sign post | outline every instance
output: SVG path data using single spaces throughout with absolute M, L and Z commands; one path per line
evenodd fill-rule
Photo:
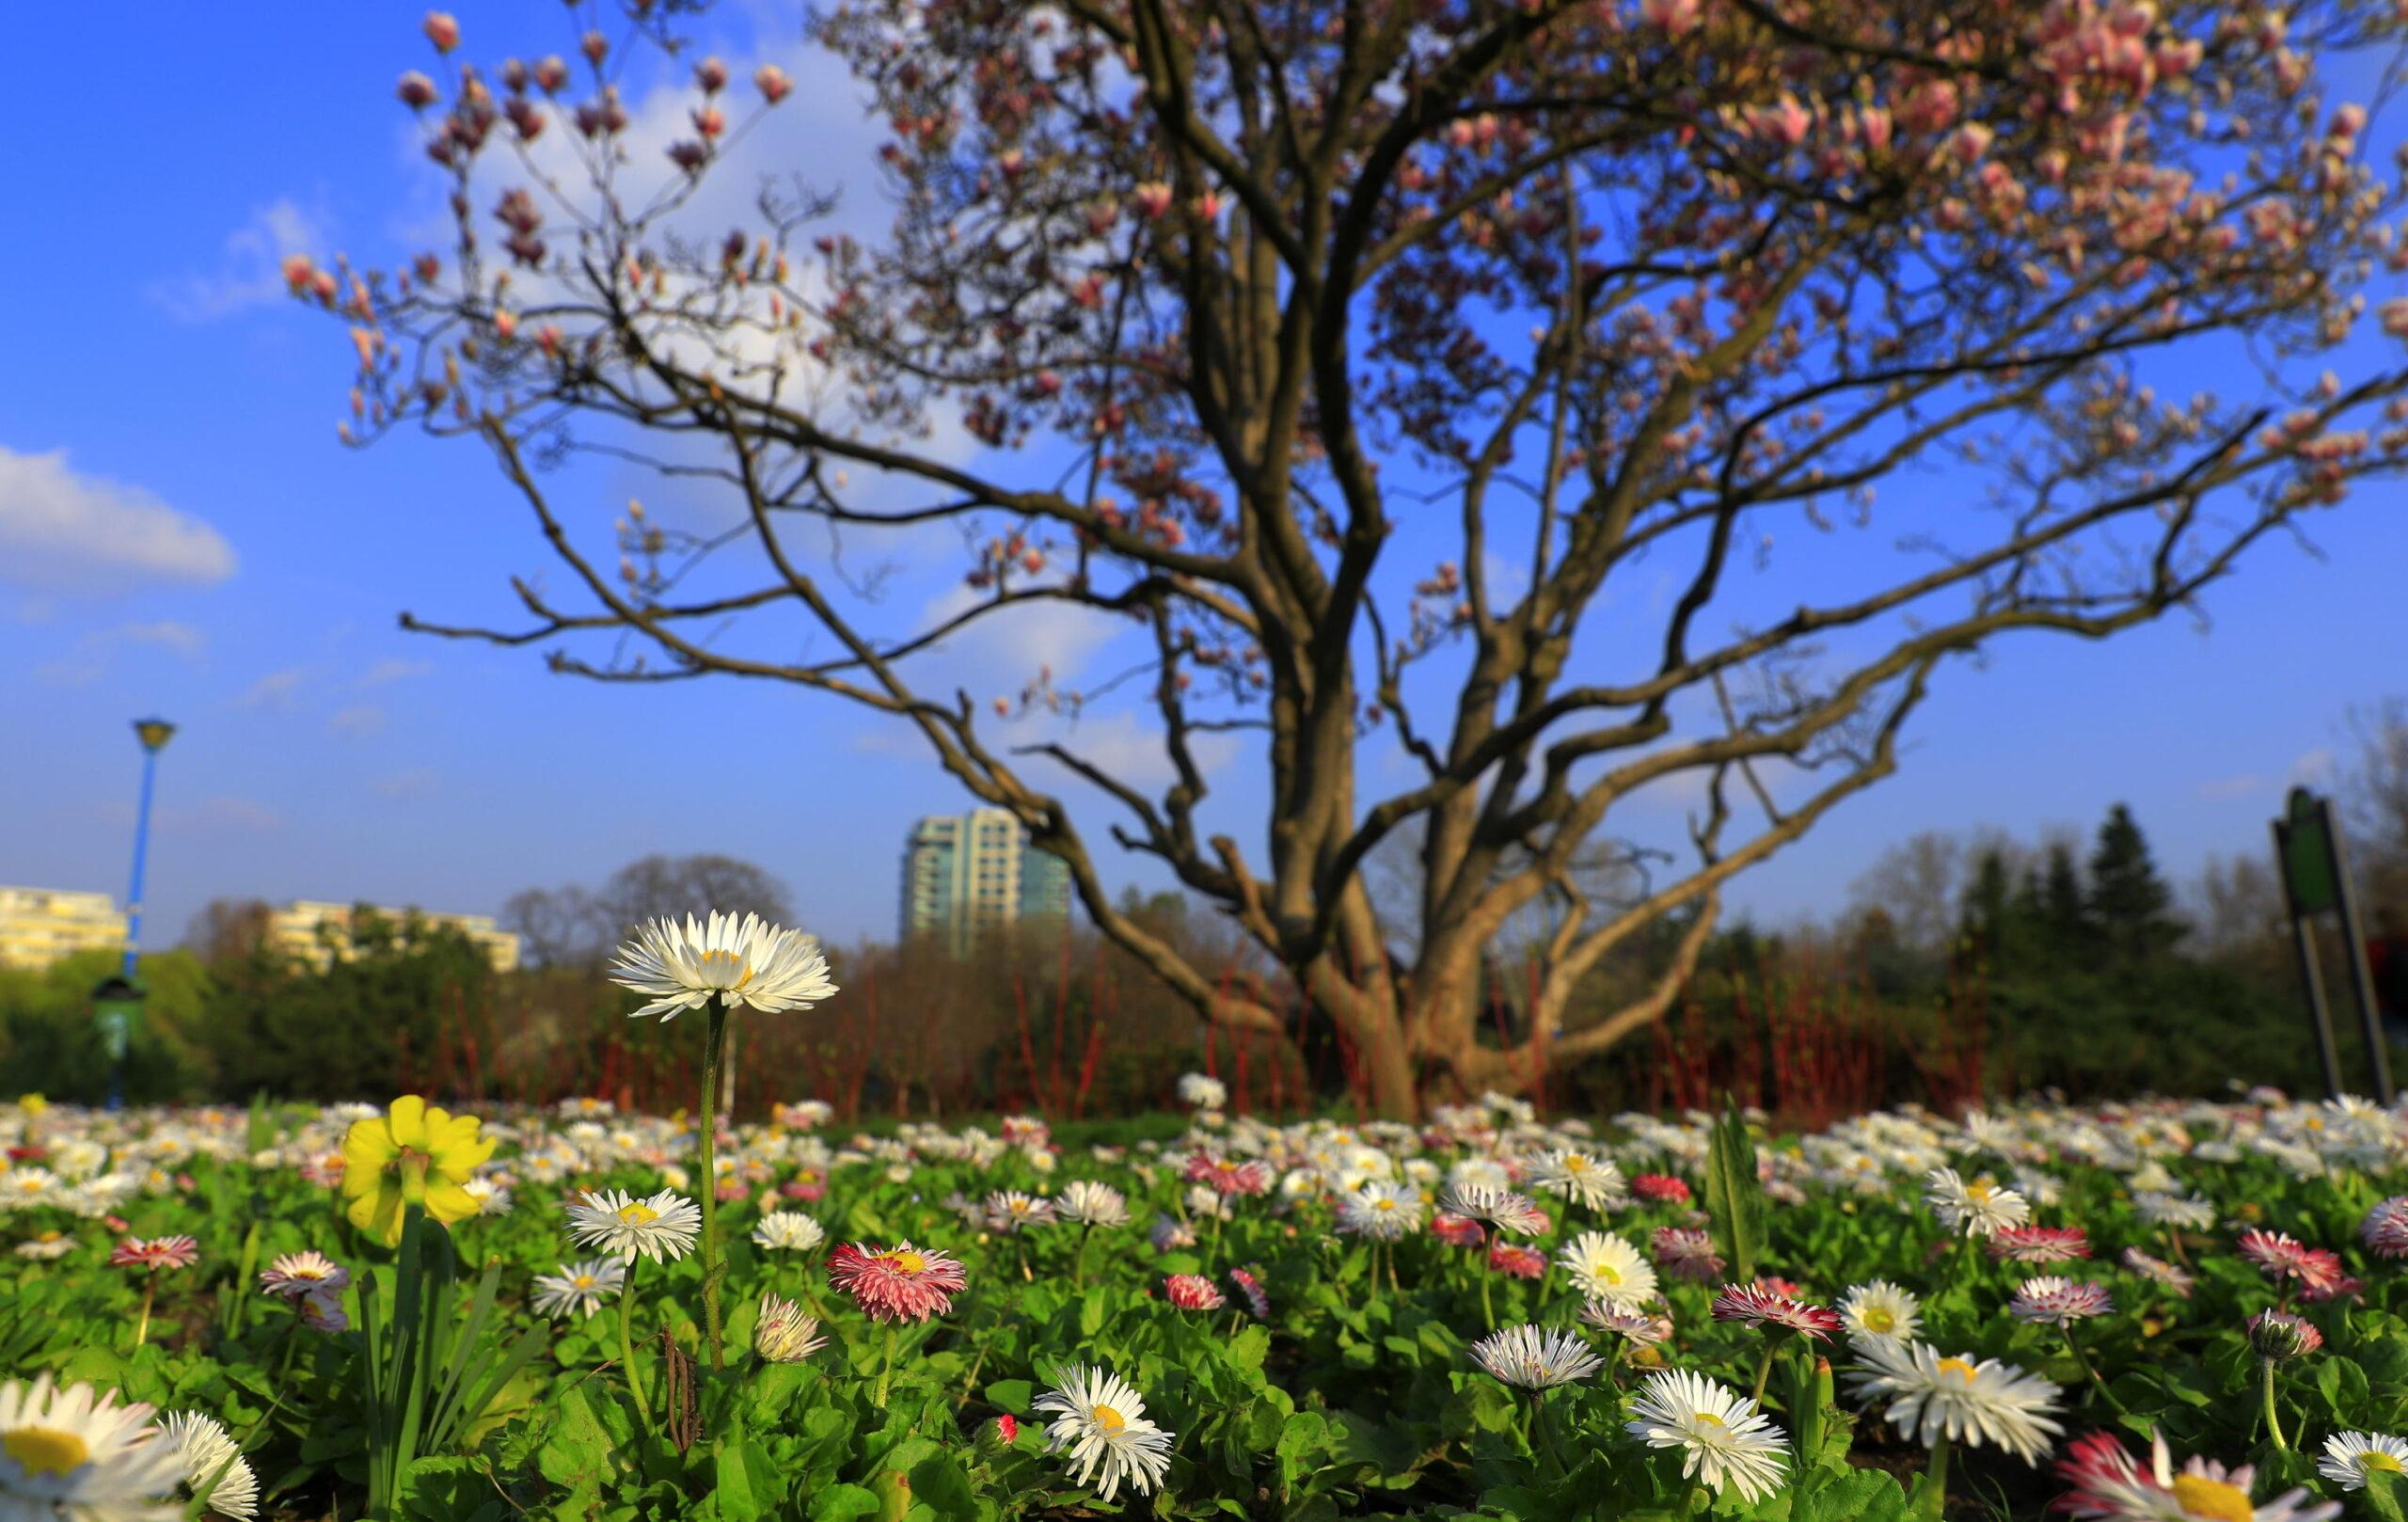
M 2278 868 L 2283 881 L 2298 966 L 2307 1000 L 2327 1096 L 2338 1098 L 2343 1088 L 2337 1047 L 2314 938 L 2312 916 L 2330 911 L 2336 914 L 2377 1100 L 2388 1107 L 2394 1097 L 2385 1037 L 2374 1000 L 2371 975 L 2341 836 L 2334 822 L 2330 802 L 2296 786 L 2289 794 L 2284 816 L 2272 822 Z

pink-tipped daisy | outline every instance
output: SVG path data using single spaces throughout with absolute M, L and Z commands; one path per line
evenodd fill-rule
M 2032 1264 L 2066 1261 L 2089 1258 L 2090 1249 L 2086 1232 L 2081 1228 L 2023 1227 L 2003 1229 L 1991 1234 L 1987 1245 L 1989 1255 L 1998 1260 Z
M 1692 1197 L 1690 1189 L 1682 1179 L 1668 1175 L 1649 1173 L 1637 1176 L 1630 1181 L 1631 1192 L 1640 1199 L 1650 1203 L 1688 1203 Z
M 2194 1279 L 2189 1272 L 2178 1266 L 2156 1258 L 2135 1247 L 2127 1247 L 2121 1257 L 2125 1266 L 2141 1276 L 2164 1288 L 2179 1298 L 2188 1298 Z
M 294 1302 L 319 1290 L 339 1291 L 349 1283 L 348 1270 L 320 1253 L 307 1250 L 279 1256 L 259 1276 L 261 1292 Z
M 198 1243 L 192 1236 L 178 1234 L 146 1240 L 128 1235 L 112 1252 L 109 1260 L 112 1265 L 139 1268 L 153 1272 L 183 1269 L 198 1260 Z
M 1720 1277 L 1724 1261 L 1714 1248 L 1710 1235 L 1703 1229 L 1667 1227 L 1655 1230 L 1652 1243 L 1658 1270 L 1674 1276 L 1700 1282 L 1711 1282 Z
M 959 1262 L 934 1249 L 921 1249 L 907 1241 L 889 1250 L 859 1245 L 841 1245 L 831 1257 L 828 1272 L 832 1285 L 850 1295 L 874 1321 L 922 1323 L 951 1308 L 951 1297 L 966 1287 L 966 1270 Z
M 1551 1226 L 1547 1214 L 1527 1197 L 1508 1189 L 1472 1182 L 1457 1182 L 1443 1190 L 1438 1204 L 1441 1212 L 1471 1220 L 1485 1221 L 1503 1233 L 1529 1236 L 1544 1234 Z
M 1184 1173 L 1188 1181 L 1201 1184 L 1225 1197 L 1259 1196 L 1269 1192 L 1274 1182 L 1272 1169 L 1259 1160 L 1238 1160 L 1198 1153 L 1190 1158 Z
M 2318 1327 L 2295 1314 L 2272 1309 L 2261 1311 L 2250 1317 L 2245 1324 L 2246 1335 L 2253 1351 L 2270 1361 L 2284 1361 L 2307 1356 L 2322 1347 L 2323 1338 Z
M 2399 1196 L 2381 1201 L 2368 1212 L 2359 1227 L 2360 1240 L 2370 1252 L 2387 1259 L 2408 1258 L 2408 1196 Z
M 2305 1283 L 2338 1277 L 2338 1260 L 2322 1249 L 2310 1247 L 2287 1233 L 2259 1229 L 2244 1230 L 2236 1241 L 2237 1250 L 2271 1280 L 2299 1279 Z M 2332 1259 L 2329 1268 L 2320 1260 Z
M 1606 1301 L 1592 1300 L 1586 1303 L 1579 1314 L 1581 1321 L 1606 1333 L 1619 1337 L 1636 1346 L 1656 1346 L 1669 1340 L 1674 1331 L 1672 1321 L 1667 1316 L 1644 1308 Z
M 1173 1307 L 1184 1310 L 1212 1310 L 1220 1308 L 1227 1303 L 1226 1298 L 1211 1279 L 1198 1275 L 1177 1274 L 1168 1276 L 1164 1282 L 1164 1297 Z
M 2113 1311 L 2111 1293 L 2103 1287 L 2092 1282 L 2045 1275 L 2024 1281 L 2012 1295 L 2007 1308 L 2010 1315 L 2020 1322 L 2061 1326 Z
M 1432 1234 L 1450 1245 L 1467 1247 L 1479 1245 L 1486 1240 L 1485 1230 L 1479 1223 L 1459 1215 L 1442 1211 L 1434 1215 L 1431 1224 Z
M 1247 1268 L 1240 1267 L 1229 1270 L 1229 1276 L 1246 1301 L 1249 1311 L 1257 1321 L 1268 1319 L 1271 1309 L 1269 1297 L 1257 1274 Z
M 1716 1321 L 1739 1323 L 1760 1329 L 1785 1329 L 1812 1340 L 1819 1340 L 1841 1330 L 1842 1321 L 1836 1312 L 1753 1284 L 1726 1286 L 1714 1299 L 1710 1311 Z
M 1492 1244 L 1488 1257 L 1488 1265 L 1491 1271 L 1524 1279 L 1535 1280 L 1544 1276 L 1547 1260 L 1545 1254 L 1534 1248 L 1499 1240 Z

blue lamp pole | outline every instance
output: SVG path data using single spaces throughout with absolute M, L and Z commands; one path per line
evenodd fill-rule
M 176 730 L 174 724 L 151 717 L 135 721 L 134 728 L 145 753 L 136 818 L 127 913 L 128 930 L 120 975 L 96 991 L 96 1005 L 111 1060 L 108 1109 L 122 1108 L 124 1062 L 143 994 L 135 978 L 140 943 L 147 847 L 157 755 Z

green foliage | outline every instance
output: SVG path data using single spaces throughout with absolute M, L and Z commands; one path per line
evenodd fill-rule
M 1738 1282 L 1751 1282 L 1757 1276 L 1766 1205 L 1753 1142 L 1735 1104 L 1726 1100 L 1724 1115 L 1713 1125 L 1705 1162 L 1703 1194 L 1716 1249 L 1725 1260 Z

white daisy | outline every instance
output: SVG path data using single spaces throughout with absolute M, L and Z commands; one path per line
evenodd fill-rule
M 659 1262 L 681 1260 L 693 1247 L 700 1231 L 700 1212 L 696 1204 L 667 1188 L 641 1201 L 617 1189 L 589 1192 L 581 1202 L 569 1206 L 570 1234 L 582 1245 L 597 1248 L 631 1263 L 639 1254 Z
M 664 917 L 639 927 L 635 939 L 621 945 L 610 979 L 651 999 L 630 1018 L 659 1014 L 664 1022 L 684 1011 L 705 1007 L 715 995 L 728 1007 L 743 1006 L 767 1013 L 807 1008 L 837 992 L 816 937 L 773 926 L 748 912 L 741 919 L 713 911 L 705 923 Z
M 2132 1202 L 2136 1212 L 2147 1225 L 2203 1230 L 2212 1228 L 2217 1213 L 2212 1203 L 2196 1196 L 2185 1197 L 2161 1192 L 2144 1191 L 2135 1195 Z
M 1080 1180 L 1066 1184 L 1054 1204 L 1060 1218 L 1084 1226 L 1107 1228 L 1125 1225 L 1131 1220 L 1126 1197 L 1119 1191 L 1101 1182 Z
M 1442 1192 L 1438 1204 L 1441 1211 L 1468 1219 L 1492 1223 L 1501 1232 L 1517 1235 L 1536 1235 L 1547 1229 L 1547 1217 L 1530 1199 L 1506 1187 L 1478 1182 L 1460 1177 Z
M 1338 1203 L 1338 1229 L 1376 1241 L 1395 1241 L 1418 1229 L 1423 1221 L 1423 1206 L 1419 1192 L 1407 1185 L 1386 1180 L 1373 1180 L 1353 1193 L 1341 1196 Z
M 1575 1332 L 1524 1324 L 1506 1328 L 1476 1341 L 1470 1349 L 1471 1357 L 1495 1378 L 1523 1389 L 1541 1390 L 1588 1378 L 1602 1367 L 1602 1361 Z
M 1913 1293 L 1890 1281 L 1877 1279 L 1851 1287 L 1837 1307 L 1851 1344 L 1869 1337 L 1887 1337 L 1911 1340 L 1920 1329 L 1920 1301 Z
M 1626 1181 L 1619 1166 L 1612 1160 L 1600 1158 L 1579 1149 L 1567 1148 L 1544 1152 L 1529 1165 L 1525 1180 L 1534 1190 L 1559 1195 L 1593 1212 L 1619 1208 L 1630 1202 Z
M 152 1408 L 144 1403 L 119 1406 L 115 1390 L 98 1395 L 87 1383 L 56 1388 L 45 1373 L 27 1385 L 12 1381 L 0 1387 L 0 1516 L 66 1522 L 167 1522 L 182 1514 L 173 1493 L 184 1476 L 181 1451 L 151 1421 Z
M 181 1456 L 186 1487 L 208 1514 L 245 1522 L 258 1514 L 259 1485 L 256 1474 L 223 1424 L 200 1413 L 177 1413 L 167 1416 L 162 1423 L 167 1441 L 173 1444 Z
M 1942 1356 L 1928 1343 L 1910 1343 L 1895 1339 L 1867 1339 L 1856 1346 L 1867 1368 L 1850 1375 L 1850 1387 L 1870 1403 L 1887 1400 L 1891 1423 L 1929 1447 L 1941 1436 L 1973 1447 L 1995 1445 L 2035 1464 L 2063 1428 L 2053 1416 L 2062 1396 L 2058 1386 L 1990 1358 L 1976 1363 L 1966 1356 Z
M 1960 1235 L 1988 1236 L 2000 1229 L 2027 1224 L 2030 1216 L 2029 1201 L 2015 1190 L 2000 1187 L 1985 1176 L 1967 1182 L 1950 1166 L 1933 1167 L 1925 1176 L 1925 1202 L 1946 1229 Z
M 825 1241 L 825 1229 L 815 1218 L 804 1213 L 780 1210 L 767 1213 L 752 1232 L 752 1241 L 758 1246 L 772 1251 L 810 1252 Z
M 1557 1260 L 1587 1299 L 1635 1308 L 1656 1297 L 1658 1281 L 1654 1269 L 1631 1244 L 1618 1234 L 1584 1230 L 1559 1250 Z
M 1227 1104 L 1227 1089 L 1218 1080 L 1204 1074 L 1192 1072 L 1184 1075 L 1177 1082 L 1177 1092 L 1181 1102 L 1193 1108 L 1209 1111 L 1222 1110 Z
M 604 1297 L 618 1293 L 625 1283 L 625 1265 L 603 1259 L 562 1264 L 557 1274 L 535 1276 L 531 1306 L 540 1314 L 562 1319 L 572 1312 L 584 1319 L 596 1313 Z
M 1073 1365 L 1058 1376 L 1058 1385 L 1035 1400 L 1033 1408 L 1048 1415 L 1047 1451 L 1069 1454 L 1076 1482 L 1085 1486 L 1101 1480 L 1097 1498 L 1109 1503 L 1125 1481 L 1139 1494 L 1152 1493 L 1167 1473 L 1173 1435 L 1144 1417 L 1144 1398 L 1121 1377 L 1101 1367 Z
M 819 1321 L 804 1312 L 798 1304 L 767 1292 L 762 1296 L 753 1333 L 754 1352 L 767 1362 L 779 1363 L 800 1362 L 825 1345 L 827 1340 L 819 1334 Z
M 1700 1477 L 1716 1494 L 1735 1487 L 1745 1500 L 1753 1501 L 1778 1487 L 1786 1463 L 1785 1435 L 1758 1409 L 1755 1402 L 1697 1373 L 1676 1370 L 1649 1374 L 1639 1391 L 1626 1430 L 1652 1447 L 1683 1450 L 1682 1473 Z
M 2319 1472 L 2327 1480 L 2346 1490 L 2363 1489 L 2371 1472 L 2400 1474 L 2408 1471 L 2408 1443 L 2397 1436 L 2358 1432 L 2341 1432 L 2326 1439 L 2323 1457 L 2319 1461 Z

